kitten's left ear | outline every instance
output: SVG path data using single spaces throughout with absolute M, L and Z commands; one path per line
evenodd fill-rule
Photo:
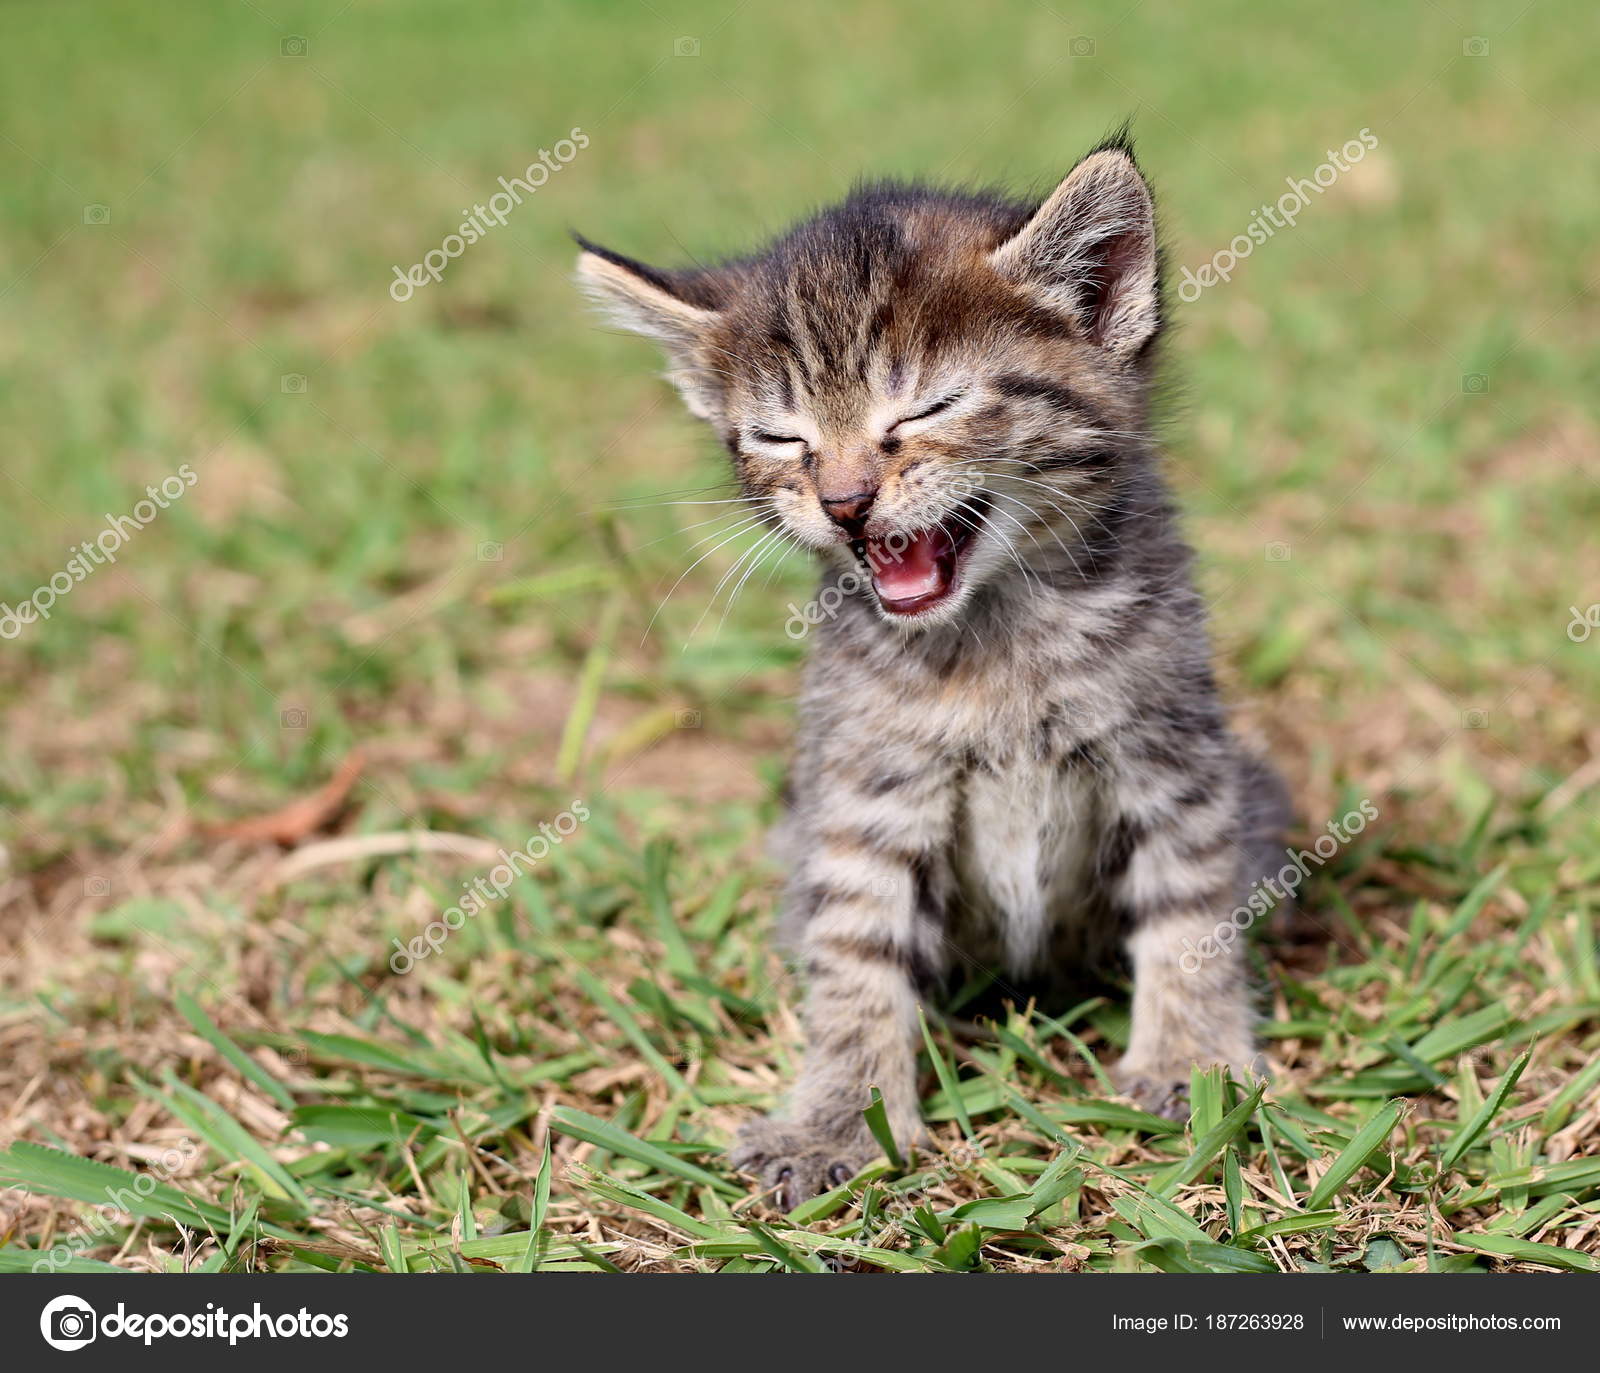
M 1120 145 L 1096 151 L 1077 165 L 1017 233 L 990 253 L 990 264 L 1002 275 L 1035 293 L 1046 305 L 1066 313 L 1091 341 L 1120 357 L 1130 357 L 1151 338 L 1160 325 L 1158 270 L 1152 196 L 1128 149 Z
M 701 347 L 721 317 L 705 284 L 690 274 L 669 274 L 600 247 L 574 234 L 582 249 L 576 266 L 579 285 L 613 322 L 628 330 L 654 339 L 664 348 L 669 364 L 668 378 L 677 386 L 690 412 L 701 418 L 711 418 L 715 392 L 714 377 L 702 363 Z

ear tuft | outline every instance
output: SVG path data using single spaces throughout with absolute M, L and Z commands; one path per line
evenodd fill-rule
M 1017 233 L 990 253 L 990 264 L 1002 275 L 1036 294 L 1044 303 L 1067 314 L 1089 340 L 1120 357 L 1132 356 L 1156 333 L 1160 323 L 1158 271 L 1153 203 L 1149 188 L 1132 157 L 1131 145 L 1124 131 L 1080 162 Z
M 579 286 L 620 326 L 656 339 L 669 348 L 691 345 L 716 318 L 716 312 L 688 301 L 670 276 L 646 265 L 577 237 L 582 249 L 576 264 Z
M 702 418 L 710 418 L 715 387 L 700 360 L 700 347 L 721 317 L 719 311 L 687 299 L 682 284 L 666 273 L 592 243 L 574 233 L 581 248 L 576 270 L 578 285 L 608 319 L 622 328 L 651 338 L 661 345 L 669 361 L 668 377 L 678 388 L 691 412 Z

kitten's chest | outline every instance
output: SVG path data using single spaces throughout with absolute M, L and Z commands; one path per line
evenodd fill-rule
M 979 761 L 964 778 L 955 819 L 953 865 L 968 936 L 984 950 L 1002 957 L 1006 970 L 1021 977 L 1039 970 L 1062 926 L 1072 924 L 1088 912 L 1099 818 L 1098 796 L 1093 773 L 1026 754 L 1013 754 Z

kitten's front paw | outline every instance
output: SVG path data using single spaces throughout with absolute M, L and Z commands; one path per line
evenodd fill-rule
M 1176 1076 L 1177 1069 L 1165 1074 L 1120 1066 L 1112 1072 L 1112 1078 L 1119 1091 L 1130 1098 L 1142 1110 L 1167 1119 L 1184 1120 L 1188 1119 L 1190 1085 L 1187 1068 L 1182 1069 L 1182 1078 Z
M 845 1139 L 799 1122 L 767 1118 L 754 1121 L 741 1128 L 729 1156 L 734 1167 L 757 1178 L 762 1191 L 772 1191 L 775 1205 L 788 1212 L 806 1200 L 840 1186 L 880 1153 L 869 1133 Z
M 1241 1053 L 1230 1059 L 1178 1059 L 1168 1062 L 1133 1061 L 1126 1058 L 1111 1071 L 1111 1077 L 1120 1092 L 1129 1097 L 1143 1110 L 1167 1119 L 1183 1121 L 1189 1118 L 1191 1071 L 1195 1063 L 1227 1062 L 1235 1079 L 1242 1083 L 1249 1082 L 1251 1073 L 1260 1074 L 1260 1061 L 1252 1054 Z

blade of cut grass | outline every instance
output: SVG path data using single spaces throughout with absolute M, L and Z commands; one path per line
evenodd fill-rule
M 1141 1133 L 1162 1135 L 1183 1133 L 1183 1123 L 1114 1102 L 1096 1101 L 1069 1101 L 1050 1104 L 1046 1111 L 1062 1123 L 1130 1129 Z
M 1246 1246 L 1275 1236 L 1335 1228 L 1343 1218 L 1343 1212 L 1336 1209 L 1293 1214 L 1239 1233 L 1234 1240 L 1236 1245 Z
M 391 1223 L 382 1227 L 378 1233 L 380 1252 L 385 1266 L 391 1273 L 404 1274 L 410 1271 L 401 1243 L 400 1234 L 397 1226 Z
M 1323 1209 L 1384 1143 L 1406 1109 L 1406 1101 L 1395 1099 L 1386 1103 L 1352 1138 L 1349 1143 L 1336 1157 L 1314 1187 L 1307 1201 L 1307 1209 L 1313 1211 Z
M 595 1249 L 581 1241 L 574 1238 L 571 1242 L 575 1250 L 589 1263 L 600 1271 L 612 1274 L 621 1274 L 624 1270 Z
M 933 1039 L 926 1017 L 919 1006 L 918 1017 L 924 1043 L 945 1096 L 966 1139 L 973 1138 L 973 1127 L 961 1094 L 961 1085 L 955 1072 L 947 1062 Z
M 809 1254 L 803 1254 L 785 1244 L 765 1226 L 756 1221 L 746 1221 L 745 1228 L 754 1236 L 764 1250 L 778 1260 L 781 1265 L 791 1271 L 814 1273 L 825 1273 L 830 1271 L 822 1261 Z
M 418 1135 L 426 1136 L 435 1134 L 441 1129 L 440 1122 L 427 1120 L 398 1108 L 375 1105 L 362 1106 L 329 1104 L 297 1107 L 293 1115 L 294 1124 L 311 1140 L 338 1148 L 367 1151 Z
M 295 1101 L 285 1086 L 222 1032 L 198 1004 L 182 991 L 174 996 L 174 1006 L 204 1039 L 214 1047 L 230 1065 L 284 1110 L 294 1109 Z
M 1067 1075 L 1050 1065 L 1036 1049 L 1011 1030 L 996 1024 L 993 1029 L 996 1040 L 1018 1057 L 1042 1073 L 1056 1085 L 1071 1090 L 1077 1090 L 1077 1083 Z
M 1082 1171 L 1077 1164 L 1078 1147 L 1068 1144 L 1046 1167 L 1036 1180 L 1030 1194 L 1032 1205 L 1032 1215 L 1037 1216 L 1081 1186 Z
M 1195 1242 L 1210 1243 L 1210 1236 L 1188 1214 L 1170 1202 L 1142 1189 L 1130 1195 L 1115 1197 L 1112 1201 L 1112 1208 L 1147 1239 L 1171 1238 L 1184 1243 Z
M 893 1171 L 900 1172 L 905 1168 L 905 1161 L 899 1150 L 888 1122 L 886 1109 L 881 1093 L 874 1085 L 870 1089 L 870 1102 L 863 1115 L 870 1131 L 887 1158 Z
M 110 1273 L 125 1274 L 127 1270 L 105 1261 L 74 1255 L 64 1259 L 55 1256 L 52 1250 L 42 1251 L 5 1247 L 0 1249 L 0 1275 L 42 1273 L 58 1274 L 63 1273 Z
M 39 1195 L 60 1197 L 96 1205 L 109 1204 L 126 1213 L 165 1223 L 168 1217 L 199 1230 L 225 1233 L 233 1222 L 229 1211 L 160 1181 L 147 1189 L 138 1188 L 139 1174 L 27 1141 L 18 1141 L 0 1154 L 0 1187 L 10 1186 Z M 288 1238 L 287 1232 L 272 1228 L 275 1237 Z
M 1459 1234 L 1453 1235 L 1453 1242 L 1474 1251 L 1521 1262 L 1539 1264 L 1579 1272 L 1600 1273 L 1600 1259 L 1583 1252 L 1554 1245 L 1532 1242 L 1503 1235 Z
M 1506 1006 L 1495 1004 L 1465 1016 L 1441 1022 L 1411 1046 L 1412 1054 L 1431 1064 L 1445 1058 L 1453 1058 L 1496 1037 L 1511 1024 L 1513 1018 Z
M 696 1185 L 707 1186 L 718 1192 L 735 1197 L 742 1195 L 742 1189 L 729 1181 L 666 1151 L 577 1108 L 563 1106 L 553 1113 L 552 1126 L 571 1136 L 670 1174 Z
M 1163 1237 L 1140 1244 L 1134 1251 L 1138 1257 L 1164 1272 L 1177 1273 L 1277 1273 L 1279 1266 L 1264 1255 L 1251 1251 L 1243 1250 L 1209 1240 L 1182 1241 L 1171 1237 Z
M 669 1085 L 674 1092 L 698 1104 L 703 1104 L 694 1090 L 673 1064 L 663 1056 L 635 1017 L 586 968 L 574 967 L 571 972 L 585 995 L 617 1025 L 646 1061 Z
M 1099 1059 L 1083 1040 L 1060 1021 L 1036 1012 L 1040 1023 L 1065 1039 L 1075 1052 L 1084 1062 L 1094 1077 L 1102 1095 L 1109 1097 L 1117 1095 L 1117 1089 Z M 1097 1005 L 1100 999 L 1096 999 L 1086 1005 Z
M 644 856 L 644 891 L 647 905 L 666 953 L 666 968 L 677 978 L 692 977 L 700 972 L 700 966 L 678 920 L 674 917 L 667 882 L 667 876 L 673 851 L 669 841 L 657 839 L 646 845 Z
M 1036 1210 L 1031 1193 L 1023 1193 L 1009 1196 L 980 1198 L 960 1204 L 948 1212 L 945 1220 L 976 1223 L 989 1230 L 1002 1231 L 1020 1231 L 1026 1229 Z
M 533 1196 L 530 1214 L 530 1237 L 528 1247 L 523 1256 L 520 1271 L 530 1273 L 536 1271 L 539 1265 L 539 1251 L 544 1239 L 544 1224 L 548 1209 L 553 1168 L 550 1141 L 547 1135 L 539 1166 L 535 1176 Z
M 1558 1192 L 1545 1197 L 1542 1201 L 1520 1213 L 1503 1212 L 1489 1222 L 1488 1229 L 1492 1232 L 1522 1237 L 1550 1222 L 1561 1213 L 1575 1204 L 1572 1195 Z
M 1487 1185 L 1492 1190 L 1503 1192 L 1523 1189 L 1530 1195 L 1544 1195 L 1553 1191 L 1572 1191 L 1577 1195 L 1600 1186 L 1600 1156 L 1568 1160 L 1557 1164 L 1536 1164 L 1524 1166 L 1489 1178 Z
M 1578 1103 L 1586 1099 L 1600 1081 L 1600 1055 L 1596 1055 L 1593 1060 L 1562 1088 L 1546 1109 L 1540 1121 L 1540 1130 L 1548 1134 L 1564 1127 Z
M 602 1198 L 644 1213 L 699 1239 L 719 1239 L 729 1235 L 729 1227 L 716 1225 L 696 1218 L 664 1200 L 612 1177 L 585 1169 L 581 1175 L 585 1189 Z
M 1440 1162 L 1441 1171 L 1449 1170 L 1485 1131 L 1502 1108 L 1530 1060 L 1533 1051 L 1529 1050 L 1520 1055 L 1506 1071 L 1481 1107 L 1444 1150 Z
M 608 597 L 601 612 L 594 639 L 582 666 L 573 702 L 563 728 L 556 759 L 555 772 L 560 782 L 569 783 L 576 778 L 591 725 L 597 709 L 613 644 L 625 605 L 625 598 L 619 591 Z
M 1171 1166 L 1158 1175 L 1151 1185 L 1152 1193 L 1169 1199 L 1181 1187 L 1197 1179 L 1227 1146 L 1243 1134 L 1255 1112 L 1266 1089 L 1265 1080 L 1257 1083 L 1246 1097 L 1198 1140 L 1188 1157 Z
M 220 1159 L 239 1158 L 265 1193 L 302 1211 L 311 1210 L 310 1198 L 298 1181 L 251 1135 L 216 1102 L 180 1081 L 169 1071 L 162 1076 L 170 1094 L 164 1094 L 136 1077 L 132 1080 L 141 1092 L 158 1103 L 200 1135 Z
M 851 1197 L 872 1182 L 889 1175 L 893 1169 L 888 1162 L 880 1160 L 870 1164 L 840 1186 L 801 1203 L 788 1213 L 788 1221 L 795 1226 L 803 1226 L 828 1217 L 848 1203 Z
M 423 1053 L 409 1054 L 385 1044 L 341 1034 L 327 1034 L 306 1030 L 297 1035 L 298 1042 L 317 1057 L 374 1068 L 400 1076 L 471 1085 L 491 1085 L 493 1078 L 475 1057 L 466 1064 L 438 1055 Z
M 960 1226 L 935 1252 L 933 1259 L 950 1270 L 967 1271 L 977 1266 L 983 1240 L 982 1230 L 977 1223 Z

